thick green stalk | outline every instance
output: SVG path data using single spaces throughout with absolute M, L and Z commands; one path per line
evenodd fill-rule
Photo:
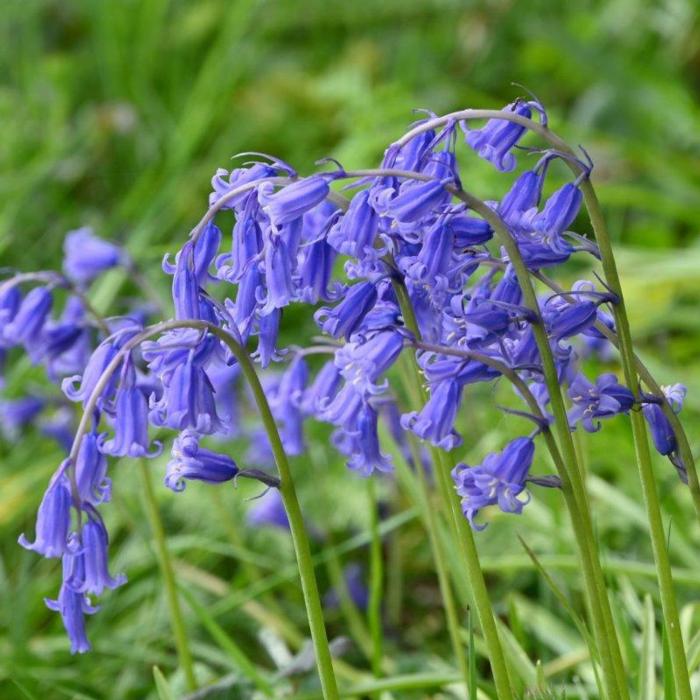
M 144 499 L 156 547 L 159 564 L 164 585 L 171 626 L 179 662 L 185 676 L 186 684 L 189 691 L 195 691 L 197 686 L 192 657 L 189 645 L 186 628 L 178 594 L 174 571 L 156 498 L 148 465 L 145 460 L 140 460 L 140 466 L 144 487 Z
M 443 502 L 448 509 L 451 523 L 461 551 L 482 630 L 487 647 L 497 695 L 502 700 L 509 700 L 514 698 L 503 651 L 485 581 L 480 565 L 478 554 L 472 531 L 462 514 L 457 494 L 450 486 L 450 469 L 445 452 L 431 445 L 430 450 L 434 464 L 437 480 Z M 420 339 L 419 329 L 407 291 L 403 283 L 395 280 L 394 286 L 406 327 L 415 335 L 416 339 Z M 427 398 L 419 368 L 413 354 L 411 365 L 415 386 L 419 387 L 422 394 L 423 404 Z
M 669 558 L 645 425 L 643 417 L 638 411 L 632 411 L 630 415 L 635 449 L 649 525 L 665 624 L 667 631 L 673 672 L 677 696 L 682 700 L 692 700 L 688 670 Z M 581 186 L 591 222 L 600 251 L 606 284 L 619 299 L 613 307 L 622 365 L 628 387 L 636 393 L 638 382 L 632 339 L 620 281 L 608 231 L 597 196 L 590 180 L 586 179 Z M 688 469 L 688 478 L 697 481 L 697 475 L 694 469 Z

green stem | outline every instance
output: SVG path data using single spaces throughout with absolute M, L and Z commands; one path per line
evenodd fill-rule
M 180 666 L 183 670 L 188 690 L 193 691 L 197 690 L 197 685 L 186 628 L 178 594 L 174 571 L 158 506 L 148 465 L 145 460 L 140 460 L 140 465 L 144 486 L 144 498 L 156 547 L 162 577 L 164 584 L 171 625 Z
M 70 459 L 74 461 L 100 396 L 125 357 L 142 342 L 158 334 L 180 328 L 191 328 L 212 334 L 224 342 L 238 361 L 255 399 L 268 437 L 278 470 L 280 480 L 279 489 L 288 517 L 302 588 L 323 694 L 326 700 L 336 700 L 339 696 L 327 637 L 324 624 L 322 607 L 315 577 L 309 541 L 295 489 L 288 460 L 265 394 L 252 362 L 246 350 L 225 331 L 214 324 L 199 320 L 177 320 L 164 322 L 150 326 L 124 344 L 104 370 L 86 403 L 71 450 Z
M 323 617 L 323 612 L 312 560 L 309 540 L 295 488 L 288 459 L 263 389 L 251 360 L 246 351 L 221 331 L 217 334 L 227 344 L 238 361 L 256 401 L 266 433 L 270 442 L 280 478 L 279 488 L 288 518 L 300 576 L 301 582 L 323 695 L 326 700 L 337 700 L 339 695 Z
M 629 694 L 624 666 L 610 608 L 605 582 L 596 549 L 594 535 L 586 500 L 585 489 L 569 425 L 567 413 L 549 339 L 543 324 L 536 294 L 529 272 L 523 260 L 516 242 L 499 216 L 479 199 L 461 190 L 454 193 L 486 220 L 494 229 L 501 243 L 505 248 L 518 280 L 526 306 L 535 314 L 536 321 L 532 325 L 534 337 L 537 344 L 563 459 L 561 472 L 562 488 L 582 558 L 582 568 L 589 598 L 595 635 L 600 650 L 606 686 L 610 697 L 628 698 Z
M 434 462 L 437 481 L 443 502 L 449 510 L 450 520 L 456 537 L 460 544 L 460 548 L 482 630 L 487 647 L 497 695 L 501 700 L 508 700 L 513 698 L 509 676 L 484 577 L 479 562 L 478 554 L 472 531 L 462 514 L 457 494 L 450 486 L 450 467 L 447 461 L 447 455 L 437 447 L 430 446 L 431 456 Z M 394 286 L 406 327 L 420 340 L 420 333 L 411 302 L 404 284 L 394 279 Z M 423 404 L 427 398 L 421 374 L 413 353 L 411 367 L 413 374 L 413 384 L 420 388 Z
M 379 522 L 378 503 L 376 490 L 375 477 L 369 477 L 367 481 L 367 487 L 370 512 L 370 580 L 369 599 L 367 611 L 367 617 L 372 643 L 372 652 L 371 659 L 373 672 L 376 678 L 382 676 L 383 637 L 381 613 L 381 607 L 384 575 L 383 564 L 382 542 L 379 532 Z
M 630 415 L 635 449 L 649 525 L 665 624 L 667 630 L 674 680 L 678 697 L 684 700 L 692 699 L 686 656 L 682 636 L 669 558 L 645 425 L 643 417 L 638 411 L 632 411 Z M 599 248 L 606 283 L 619 300 L 613 307 L 622 365 L 628 387 L 636 393 L 638 383 L 632 339 L 620 281 L 610 239 L 600 205 L 592 183 L 588 179 L 581 183 L 581 188 Z M 688 479 L 697 482 L 697 475 L 694 469 L 688 469 Z

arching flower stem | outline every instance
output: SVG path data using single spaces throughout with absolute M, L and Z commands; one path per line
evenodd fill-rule
M 243 374 L 252 392 L 271 446 L 280 478 L 279 490 L 286 510 L 299 570 L 303 593 L 323 694 L 325 700 L 337 700 L 339 696 L 323 618 L 323 612 L 315 576 L 309 541 L 295 489 L 288 460 L 262 386 L 247 351 L 228 333 L 216 325 L 200 320 L 178 320 L 162 322 L 149 327 L 124 344 L 106 368 L 86 403 L 70 454 L 71 463 L 74 464 L 83 437 L 87 431 L 99 398 L 116 370 L 129 353 L 145 340 L 168 331 L 185 328 L 189 328 L 213 334 L 226 345 L 239 362 Z M 74 471 L 71 467 L 71 481 L 75 497 L 77 493 Z
M 589 177 L 583 177 L 580 186 L 599 248 L 606 283 L 619 300 L 613 311 L 620 339 L 621 361 L 630 390 L 636 392 L 638 365 L 634 360 L 634 353 L 626 307 L 609 235 L 595 189 Z M 512 111 L 504 110 L 482 110 L 468 109 L 454 112 L 425 121 L 404 134 L 393 146 L 401 146 L 422 133 L 459 121 L 474 119 L 498 119 L 519 124 L 538 136 L 562 154 L 569 168 L 578 176 L 586 172 L 590 173 L 590 168 L 581 164 L 572 148 L 560 137 L 545 125 Z M 700 518 L 700 484 L 694 459 L 687 436 L 678 417 L 669 415 L 669 407 L 665 407 L 664 412 L 671 422 L 678 439 L 682 459 L 688 474 L 688 483 L 696 510 Z M 633 432 L 646 441 L 646 430 L 642 420 L 636 428 L 633 418 Z M 660 397 L 664 394 L 654 390 Z
M 602 663 L 606 688 L 610 697 L 629 698 L 629 692 L 624 665 L 613 620 L 602 570 L 596 549 L 595 538 L 585 495 L 585 486 L 569 426 L 568 418 L 550 343 L 543 323 L 535 290 L 529 273 L 516 242 L 498 215 L 481 200 L 461 189 L 454 193 L 492 226 L 500 242 L 505 248 L 521 288 L 525 305 L 532 311 L 537 320 L 532 325 L 534 337 L 539 352 L 563 459 L 560 474 L 563 490 L 581 554 L 583 572 L 589 599 L 592 621 Z

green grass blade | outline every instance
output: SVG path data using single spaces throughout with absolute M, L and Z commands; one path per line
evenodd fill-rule
M 177 700 L 168 682 L 158 667 L 159 666 L 153 666 L 153 675 L 159 700 Z
M 642 632 L 642 644 L 639 668 L 639 689 L 638 696 L 639 700 L 654 700 L 656 688 L 656 633 L 654 609 L 652 600 L 650 595 L 646 595 L 644 601 L 644 618 Z

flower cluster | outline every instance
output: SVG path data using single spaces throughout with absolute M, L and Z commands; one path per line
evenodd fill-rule
M 485 203 L 493 217 L 480 215 L 464 195 L 456 151 L 462 141 L 503 173 L 516 168 L 515 150 L 526 128 L 505 119 L 492 119 L 479 129 L 463 120 L 449 120 L 434 128 L 429 115 L 386 151 L 379 169 L 352 173 L 341 168 L 301 178 L 288 164 L 270 157 L 213 176 L 208 212 L 178 252 L 162 262 L 172 286 L 172 320 L 161 333 L 158 326 L 144 329 L 143 313 L 99 320 L 85 303 L 91 281 L 110 267 L 133 264 L 120 248 L 82 229 L 67 236 L 63 274 L 18 275 L 0 285 L 0 358 L 19 346 L 63 388 L 63 398 L 84 412 L 80 428 L 40 505 L 33 542 L 22 536 L 19 543 L 43 555 L 63 559 L 63 582 L 57 600 L 46 603 L 61 614 L 76 653 L 88 649 L 83 616 L 96 611 L 89 597 L 123 584 L 126 578 L 108 573 L 108 537 L 98 508 L 111 499 L 107 457 L 153 458 L 162 448 L 148 428 L 176 430 L 164 484 L 178 492 L 190 481 L 228 482 L 245 473 L 230 456 L 202 444 L 207 440 L 224 441 L 240 433 L 245 393 L 240 390 L 240 368 L 230 344 L 248 348 L 263 375 L 263 387 L 287 454 L 304 454 L 304 422 L 311 418 L 333 425 L 332 442 L 360 475 L 392 471 L 392 462 L 379 443 L 379 423 L 403 448 L 408 435 L 447 451 L 462 445 L 459 416 L 468 387 L 514 373 L 540 408 L 531 416 L 536 428 L 474 466 L 459 463 L 452 473 L 465 515 L 477 530 L 476 516 L 487 506 L 496 505 L 504 512 L 519 513 L 529 498 L 528 484 L 555 485 L 557 480 L 531 476 L 537 434 L 549 429 L 551 406 L 535 327 L 544 327 L 560 384 L 570 399 L 569 428 L 596 431 L 603 420 L 641 406 L 659 452 L 670 457 L 683 476 L 676 440 L 658 396 L 636 396 L 609 372 L 591 380 L 583 373 L 582 358 L 592 350 L 610 354 L 610 346 L 600 328 L 615 330 L 609 311 L 618 300 L 606 289 L 581 280 L 564 293 L 542 292 L 536 309 L 526 303 L 514 260 L 492 224 L 495 217 L 515 244 L 520 261 L 533 276 L 565 263 L 574 255 L 597 256 L 596 245 L 572 230 L 582 202 L 580 185 L 591 169 L 581 162 L 581 176 L 546 194 L 548 173 L 563 154 L 547 150 L 533 166 L 521 172 L 500 199 Z M 391 370 L 402 352 L 414 353 L 425 384 L 427 401 L 409 411 L 397 405 Z M 285 308 L 306 304 L 322 338 L 313 345 L 282 347 L 278 338 Z M 4 403 L 0 411 L 4 431 L 11 436 L 42 410 L 41 400 L 32 397 Z M 274 492 L 251 513 L 250 523 L 287 523 L 279 498 Z M 518 100 L 505 110 L 546 121 L 541 104 Z M 271 464 L 269 443 L 256 439 L 245 460 Z M 236 222 L 226 236 L 217 223 L 217 212 L 230 209 Z M 55 289 L 67 290 L 62 315 L 51 316 Z M 685 391 L 677 385 L 666 396 L 678 412 Z M 342 195 L 335 184 L 351 179 L 353 188 Z M 51 428 L 65 445 L 65 422 Z

